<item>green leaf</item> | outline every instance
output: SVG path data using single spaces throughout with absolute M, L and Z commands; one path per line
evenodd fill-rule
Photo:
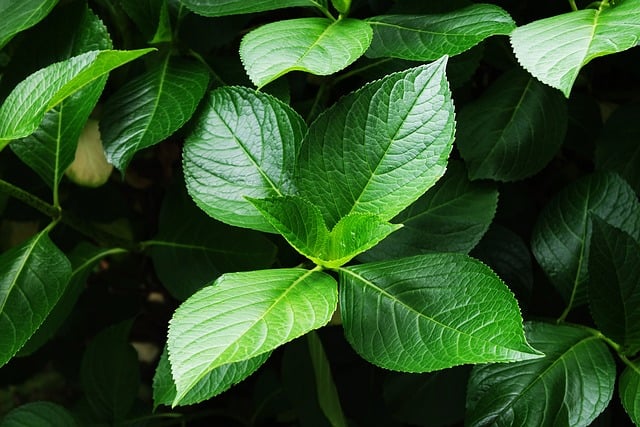
M 28 136 L 37 129 L 44 117 L 45 113 L 84 87 L 112 70 L 149 52 L 154 49 L 139 49 L 141 50 L 123 51 L 105 50 L 88 52 L 51 65 L 34 73 L 15 87 L 0 108 L 0 149 L 4 148 L 11 140 Z
M 320 208 L 327 226 L 331 228 L 343 217 L 351 213 L 362 213 L 378 215 L 384 220 L 390 220 L 417 199 L 443 175 L 452 144 L 454 131 L 454 110 L 445 76 L 446 57 L 433 63 L 390 75 L 342 98 L 313 122 L 300 150 L 297 181 L 301 195 Z
M 161 25 L 161 11 L 165 6 L 168 0 L 120 0 L 118 4 L 126 14 L 135 24 L 142 34 L 145 40 L 151 41 Z
M 501 181 L 512 181 L 525 178 L 537 173 L 552 159 L 563 143 L 567 127 L 568 117 L 566 100 L 556 91 L 542 84 L 523 71 L 515 70 L 503 75 L 478 99 L 461 110 L 458 119 L 458 127 L 456 143 L 469 170 L 470 179 L 491 179 Z
M 9 147 L 52 188 L 56 188 L 68 166 L 73 162 L 76 154 L 77 142 L 93 109 L 98 101 L 107 80 L 107 75 L 104 75 L 73 94 L 45 114 L 43 120 L 32 135 L 12 142 Z M 75 8 L 68 7 L 51 14 L 52 21 L 47 20 L 46 27 L 41 32 L 56 33 L 60 32 L 67 33 L 70 25 L 77 30 L 72 34 L 68 34 L 69 38 L 60 43 L 56 44 L 54 58 L 64 61 L 75 55 L 98 49 L 112 49 L 112 44 L 106 28 L 100 19 L 85 5 L 79 13 Z M 24 42 L 38 44 L 43 43 L 41 33 Z
M 640 368 L 636 365 L 632 366 L 629 366 L 624 370 L 619 379 L 619 391 L 620 399 L 625 410 L 631 419 L 636 425 L 640 425 Z
M 198 383 L 213 370 L 220 366 L 253 358 L 274 349 L 287 342 L 327 323 L 337 307 L 337 287 L 334 279 L 318 271 L 293 268 L 224 274 L 212 286 L 202 289 L 187 300 L 176 311 L 169 325 L 168 346 L 172 372 L 177 391 L 173 406 L 179 404 Z
M 570 305 L 578 305 L 586 302 L 586 285 L 588 278 L 588 264 L 592 226 L 591 215 L 595 215 L 611 225 L 624 231 L 637 240 L 640 239 L 640 205 L 634 192 L 624 180 L 614 173 L 600 172 L 581 178 L 559 192 L 540 213 L 532 234 L 532 252 L 552 283 Z
M 561 90 L 567 98 L 581 68 L 595 58 L 623 51 L 636 46 L 640 39 L 640 0 L 626 0 L 609 7 L 602 6 L 598 9 L 584 9 L 535 21 L 515 29 L 511 35 L 511 43 L 518 61 L 533 75 L 544 83 Z
M 527 323 L 525 327 L 529 342 L 538 349 L 546 354 L 544 358 L 509 364 L 496 364 L 477 366 L 473 369 L 468 388 L 466 425 L 470 427 L 492 425 L 507 425 L 527 427 L 564 426 L 588 426 L 607 406 L 612 396 L 615 380 L 615 364 L 605 344 L 588 331 L 575 327 L 542 323 Z
M 150 241 L 145 243 L 150 247 L 150 253 L 155 270 L 163 284 L 172 295 L 179 300 L 184 300 L 203 287 L 209 284 L 224 272 L 230 272 L 269 268 L 275 259 L 276 249 L 273 243 L 260 233 L 249 230 L 232 227 L 214 220 L 206 215 L 196 206 L 186 193 L 181 180 L 177 180 L 165 197 L 160 213 L 157 235 Z
M 23 427 L 27 426 L 50 427 L 77 427 L 78 425 L 76 421 L 73 417 L 66 409 L 59 405 L 51 402 L 39 401 L 25 404 L 18 407 L 9 412 L 0 423 L 0 427 Z
M 640 350 L 640 244 L 628 234 L 607 224 L 596 217 L 592 217 L 593 226 L 588 263 L 589 278 L 588 287 L 588 293 L 591 312 L 593 318 L 600 331 L 605 335 L 623 346 L 630 355 Z
M 487 182 L 469 182 L 463 164 L 458 161 L 451 161 L 445 174 L 441 180 L 415 202 L 393 219 L 394 223 L 401 223 L 404 227 L 391 235 L 359 258 L 363 260 L 374 261 L 417 255 L 432 252 L 453 252 L 468 253 L 480 240 L 492 221 L 497 207 L 498 192 L 494 185 Z
M 240 47 L 240 55 L 244 66 L 252 82 L 260 88 L 290 71 L 303 71 L 317 75 L 329 75 L 343 69 L 362 56 L 369 46 L 372 36 L 372 29 L 365 21 L 354 19 L 342 19 L 335 21 L 325 18 L 313 17 L 279 21 L 264 25 L 248 33 L 242 40 Z
M 112 423 L 123 420 L 130 412 L 137 397 L 140 379 L 137 354 L 133 347 L 128 343 L 128 337 L 133 321 L 131 320 L 116 324 L 100 332 L 90 343 L 84 353 L 80 370 L 80 378 L 87 399 L 91 408 L 100 420 Z
M 48 230 L 44 230 L 20 245 L 12 248 L 0 255 L 0 332 L 0 366 L 6 364 L 37 330 L 63 294 L 71 276 L 71 265 L 63 253 L 53 244 L 48 235 Z
M 316 389 L 319 405 L 325 415 L 330 422 L 332 427 L 347 427 L 348 425 L 340 403 L 339 396 L 332 376 L 330 364 L 320 339 L 316 333 L 313 331 L 306 335 L 309 349 L 310 356 L 315 375 L 316 383 Z
M 499 278 L 485 265 L 463 254 L 430 254 L 391 261 L 359 265 L 340 269 L 340 299 L 341 315 L 347 340 L 364 359 L 384 368 L 408 372 L 428 372 L 468 363 L 501 362 L 523 360 L 540 357 L 539 353 L 528 345 L 524 336 L 519 308 L 513 295 Z
M 199 62 L 166 56 L 163 61 L 121 87 L 105 104 L 100 126 L 107 159 L 123 173 L 135 153 L 144 148 L 157 144 L 171 135 L 189 120 L 205 93 L 209 79 L 209 73 L 205 66 Z
M 294 110 L 272 96 L 245 88 L 224 86 L 212 91 L 207 99 L 202 115 L 184 144 L 183 165 L 187 189 L 197 205 L 212 217 L 229 224 L 264 231 L 273 231 L 272 227 L 245 197 L 263 198 L 293 193 L 294 189 L 292 180 L 295 168 L 296 156 L 306 128 L 304 121 Z
M 334 8 L 342 15 L 344 15 L 348 13 L 351 5 L 351 0 L 331 0 L 331 2 Z
M 640 129 L 636 126 L 630 125 L 640 118 L 640 104 L 637 103 L 623 106 L 615 110 L 606 122 L 596 142 L 595 161 L 597 169 L 618 172 L 633 187 L 636 193 L 640 195 L 640 143 Z
M 331 231 L 327 229 L 319 209 L 306 199 L 299 197 L 290 196 L 285 197 L 257 200 L 259 199 L 249 199 L 273 226 L 299 252 L 319 265 L 329 268 L 335 268 L 345 264 L 357 255 L 371 248 L 387 236 L 401 227 L 381 220 L 376 216 L 358 213 L 353 213 L 341 218 Z
M 219 395 L 251 375 L 263 365 L 272 353 L 268 352 L 247 360 L 220 366 L 211 371 L 182 398 L 178 404 L 181 406 L 195 404 Z M 167 347 L 165 347 L 156 370 L 153 381 L 153 393 L 154 407 L 156 408 L 160 405 L 171 405 L 176 397 L 176 388 L 172 376 Z
M 326 7 L 326 2 L 319 0 L 253 0 L 249 1 L 243 0 L 217 0 L 213 1 L 191 0 L 180 0 L 180 3 L 196 13 L 206 16 L 221 16 L 252 13 L 291 7 L 301 6 L 314 7 Z
M 13 36 L 22 31 L 33 26 L 46 17 L 58 2 L 58 0 L 24 0 L 17 2 L 13 0 L 0 0 L 0 15 L 2 18 L 0 21 L 0 50 L 10 41 Z
M 430 61 L 435 60 L 445 55 L 453 56 L 461 53 L 476 45 L 486 38 L 495 35 L 509 35 L 516 26 L 509 14 L 498 6 L 487 4 L 477 4 L 465 8 L 442 14 L 426 15 L 387 15 L 371 17 L 367 21 L 373 29 L 373 40 L 369 49 L 366 53 L 369 58 L 390 57 L 421 61 Z

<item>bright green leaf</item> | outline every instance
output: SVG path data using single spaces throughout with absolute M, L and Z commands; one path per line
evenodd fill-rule
M 271 353 L 267 352 L 247 360 L 220 366 L 212 370 L 181 399 L 178 405 L 182 406 L 198 403 L 218 395 L 250 376 L 265 363 Z M 176 397 L 176 388 L 174 384 L 169 361 L 167 348 L 165 347 L 154 375 L 153 384 L 153 400 L 156 408 L 160 405 L 171 405 Z
M 98 419 L 112 423 L 123 420 L 129 413 L 136 399 L 140 382 L 140 378 L 137 353 L 128 342 L 128 338 L 133 321 L 126 321 L 107 328 L 93 338 L 84 353 L 80 370 L 80 378 L 87 399 L 91 408 Z
M 240 56 L 249 77 L 256 86 L 261 87 L 291 71 L 303 71 L 318 75 L 330 75 L 345 68 L 363 55 L 369 46 L 372 36 L 372 29 L 366 22 L 355 19 L 344 19 L 333 21 L 327 18 L 300 18 L 266 24 L 248 33 L 242 40 L 240 47 Z
M 446 57 L 433 63 L 390 75 L 368 85 L 342 98 L 313 122 L 301 148 L 298 163 L 297 183 L 301 194 L 321 209 L 327 226 L 331 228 L 343 217 L 353 212 L 379 215 L 384 220 L 389 220 L 415 201 L 443 175 L 452 144 L 454 131 L 454 110 L 445 76 Z
M 640 193 L 640 143 L 640 127 L 631 124 L 636 122 L 640 116 L 640 103 L 634 103 L 617 108 L 606 122 L 596 142 L 595 161 L 597 169 L 614 171 L 623 176 L 639 195 Z
M 575 327 L 542 323 L 529 323 L 525 325 L 528 342 L 546 354 L 544 358 L 508 364 L 493 364 L 474 367 L 467 392 L 467 416 L 465 425 L 471 427 L 491 425 L 529 427 L 565 426 L 580 427 L 588 426 L 607 406 L 612 396 L 615 380 L 615 364 L 605 344 L 589 332 Z
M 595 215 L 602 219 L 610 225 L 621 229 L 636 239 L 640 239 L 640 205 L 634 192 L 624 180 L 614 173 L 600 172 L 577 180 L 557 194 L 541 212 L 532 234 L 532 252 L 540 265 L 553 284 L 565 299 L 572 305 L 578 305 L 586 302 L 586 284 L 588 277 L 588 261 L 592 228 L 590 216 Z
M 163 61 L 121 87 L 105 104 L 100 126 L 107 159 L 123 173 L 135 153 L 142 149 L 158 143 L 167 138 L 189 120 L 205 93 L 209 79 L 208 69 L 199 62 L 183 60 L 167 56 Z
M 10 411 L 0 423 L 0 427 L 23 427 L 27 426 L 50 427 L 77 427 L 78 425 L 73 416 L 64 407 L 51 402 L 40 401 L 24 404 Z
M 17 85 L 4 102 L 0 108 L 0 150 L 12 140 L 28 136 L 37 129 L 44 117 L 45 113 L 87 85 L 93 82 L 110 71 L 149 52 L 154 49 L 139 49 L 141 50 L 123 51 L 105 50 L 88 52 L 51 65 L 34 73 Z
M 292 180 L 295 168 L 296 156 L 306 128 L 304 121 L 294 110 L 272 96 L 245 88 L 225 86 L 212 91 L 206 101 L 202 114 L 184 145 L 183 162 L 186 185 L 194 201 L 210 216 L 228 224 L 265 231 L 274 231 L 269 223 L 245 197 L 263 198 L 293 193 L 294 189 Z
M 326 1 L 320 0 L 252 0 L 250 1 L 244 0 L 180 0 L 180 2 L 189 9 L 201 15 L 208 16 L 221 16 L 252 13 L 298 6 L 319 7 L 326 8 Z
M 498 192 L 494 185 L 486 182 L 470 182 L 460 161 L 451 161 L 442 179 L 415 202 L 393 219 L 393 223 L 401 223 L 403 228 L 392 234 L 366 253 L 361 256 L 362 260 L 373 261 L 417 255 L 432 252 L 453 252 L 468 253 L 480 240 L 492 222 L 497 206 Z
M 535 21 L 515 29 L 511 35 L 512 46 L 518 60 L 528 71 L 542 82 L 561 90 L 567 98 L 581 68 L 595 58 L 623 51 L 636 46 L 640 39 L 640 0 L 625 0 L 601 9 L 584 9 Z
M 10 41 L 13 36 L 22 31 L 33 26 L 46 17 L 58 2 L 58 0 L 22 0 L 17 2 L 14 0 L 0 0 L 0 15 L 2 18 L 0 21 L 0 50 Z
M 486 38 L 495 35 L 508 35 L 514 30 L 515 24 L 507 12 L 497 6 L 488 4 L 478 4 L 443 14 L 433 15 L 390 15 L 376 16 L 367 20 L 373 29 L 373 40 L 369 49 L 366 53 L 369 58 L 390 57 L 421 61 L 432 61 L 445 55 L 454 56 L 467 50 L 479 43 Z
M 331 2 L 333 6 L 339 13 L 343 15 L 348 13 L 351 5 L 351 0 L 331 0 Z
M 624 408 L 631 419 L 636 425 L 640 425 L 640 367 L 634 365 L 633 367 L 629 366 L 624 370 L 619 379 L 619 394 Z
M 179 300 L 185 300 L 196 291 L 212 282 L 223 273 L 268 268 L 275 260 L 276 248 L 266 237 L 255 231 L 230 227 L 211 218 L 198 209 L 186 193 L 181 179 L 167 193 L 160 211 L 158 233 L 151 241 L 145 242 L 149 247 L 155 270 L 163 284 L 172 295 Z
M 65 290 L 72 274 L 70 262 L 48 237 L 48 230 L 44 230 L 32 238 L 0 255 L 0 325 L 0 366 L 6 364 L 37 330 L 54 307 Z
M 401 227 L 381 220 L 377 216 L 358 213 L 353 213 L 341 218 L 331 231 L 327 229 L 319 209 L 306 199 L 299 197 L 291 196 L 258 200 L 254 198 L 250 200 L 260 211 L 274 227 L 277 231 L 281 233 L 294 248 L 317 264 L 330 268 L 335 268 L 344 264 L 360 253 L 374 246 L 387 236 Z
M 623 346 L 631 355 L 640 349 L 640 244 L 628 234 L 607 224 L 596 217 L 592 217 L 593 226 L 588 263 L 589 280 L 588 285 L 588 293 L 591 312 L 593 318 L 600 331 L 605 335 Z
M 169 326 L 168 347 L 172 373 L 177 392 L 173 405 L 179 404 L 198 383 L 213 370 L 223 365 L 250 359 L 272 350 L 293 339 L 324 325 L 329 321 L 337 306 L 337 288 L 335 280 L 326 274 L 317 271 L 294 268 L 290 269 L 278 269 L 226 274 L 220 277 L 212 286 L 204 288 L 185 301 L 175 312 Z
M 529 346 L 525 340 L 519 308 L 513 295 L 500 279 L 485 265 L 463 254 L 430 254 L 384 262 L 357 265 L 340 269 L 340 308 L 346 338 L 358 353 L 367 360 L 384 368 L 408 372 L 427 372 L 469 363 L 501 362 L 523 360 L 540 357 L 540 353 Z
M 556 91 L 542 84 L 526 73 L 519 70 L 507 73 L 500 78 L 478 99 L 461 110 L 458 119 L 456 143 L 469 170 L 470 179 L 491 179 L 501 181 L 512 181 L 526 178 L 540 171 L 554 156 L 564 141 L 568 121 L 566 100 Z

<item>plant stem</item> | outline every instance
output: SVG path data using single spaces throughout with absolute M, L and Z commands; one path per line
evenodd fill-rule
M 391 61 L 394 58 L 386 58 L 370 63 L 361 67 L 353 69 L 343 74 L 338 76 L 332 80 L 331 85 L 334 86 L 340 82 L 357 74 L 368 69 L 373 68 L 387 62 Z
M 48 216 L 54 220 L 59 220 L 62 216 L 62 210 L 58 207 L 56 207 L 48 203 L 36 196 L 30 193 L 25 191 L 20 188 L 1 179 L 0 180 L 0 192 L 4 193 L 18 200 Z
M 625 364 L 639 375 L 640 375 L 640 366 L 637 365 L 626 357 L 626 356 L 622 354 L 617 354 L 620 358 Z
M 326 91 L 327 87 L 327 83 L 322 83 L 319 87 L 313 103 L 309 112 L 306 118 L 306 122 L 309 123 L 317 116 L 316 112 L 319 104 Z
M 313 1 L 311 2 L 314 3 L 315 7 L 319 9 L 325 16 L 333 21 L 336 21 L 336 19 L 330 12 L 330 11 L 321 4 L 319 2 Z
M 575 0 L 568 0 L 571 7 L 572 11 L 577 11 L 578 9 L 576 5 Z
M 219 84 L 221 86 L 225 86 L 226 84 L 222 78 L 217 74 L 200 54 L 195 51 L 191 49 L 189 49 L 188 53 L 200 62 L 207 68 L 209 72 Z

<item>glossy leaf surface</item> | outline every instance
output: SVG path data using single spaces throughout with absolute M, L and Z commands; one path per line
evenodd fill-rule
M 445 75 L 446 57 L 433 63 L 386 76 L 342 98 L 313 122 L 301 148 L 298 164 L 297 182 L 301 195 L 320 208 L 326 223 L 330 228 L 349 213 L 363 213 L 379 215 L 383 220 L 390 220 L 417 199 L 443 175 L 453 139 L 454 129 L 454 111 Z
M 515 29 L 511 35 L 511 42 L 518 61 L 533 75 L 541 81 L 560 90 L 568 97 L 581 68 L 595 58 L 623 51 L 636 46 L 640 38 L 640 0 L 625 0 L 610 6 L 602 6 L 597 9 L 584 9 L 535 21 Z
M 640 205 L 634 192 L 624 180 L 614 173 L 596 173 L 575 181 L 556 195 L 541 212 L 533 231 L 532 240 L 532 251 L 537 260 L 553 284 L 566 300 L 576 305 L 586 303 L 586 284 L 588 277 L 588 263 L 592 228 L 591 215 L 595 215 L 609 224 L 630 234 L 636 239 L 640 238 Z
M 153 145 L 167 138 L 183 125 L 191 117 L 204 94 L 209 80 L 208 70 L 200 62 L 177 59 L 167 56 L 162 62 L 124 85 L 106 102 L 100 128 L 107 159 L 123 173 L 135 153 L 142 149 Z
M 627 413 L 631 419 L 636 425 L 640 425 L 640 368 L 634 364 L 634 368 L 628 367 L 624 370 L 619 379 L 619 395 L 623 405 Z
M 0 20 L 0 50 L 11 40 L 14 35 L 34 25 L 48 15 L 48 14 L 58 2 L 58 0 L 25 0 L 17 2 L 10 0 L 0 0 L 0 16 L 2 16 L 2 20 Z
M 0 255 L 0 332 L 0 366 L 6 364 L 37 330 L 56 304 L 67 286 L 71 275 L 71 266 L 69 260 L 53 243 L 45 230 L 18 246 L 14 247 Z
M 175 312 L 169 326 L 168 347 L 172 372 L 177 392 L 173 405 L 177 404 L 209 373 L 220 366 L 253 358 L 276 348 L 285 343 L 325 324 L 329 321 L 337 305 L 337 286 L 334 279 L 321 272 L 295 268 L 291 269 L 278 269 L 224 274 L 212 286 L 204 288 L 185 301 Z
M 568 117 L 566 100 L 556 91 L 543 84 L 524 72 L 517 70 L 503 75 L 476 101 L 464 107 L 459 114 L 456 144 L 469 170 L 470 179 L 489 179 L 501 181 L 512 181 L 526 178 L 540 171 L 554 156 L 562 144 L 566 133 Z
M 358 353 L 367 360 L 384 368 L 408 372 L 428 372 L 468 363 L 524 360 L 541 357 L 525 340 L 519 308 L 513 295 L 499 278 L 487 267 L 478 261 L 461 254 L 430 254 L 391 261 L 358 265 L 340 269 L 340 308 L 346 338 Z
M 252 82 L 260 88 L 290 71 L 303 71 L 318 75 L 330 75 L 345 68 L 365 53 L 371 41 L 372 31 L 369 25 L 363 21 L 355 19 L 342 19 L 335 21 L 325 18 L 301 18 L 274 22 L 262 26 L 248 33 L 242 40 L 240 47 L 240 55 L 244 66 Z
M 179 0 L 182 4 L 191 10 L 201 15 L 208 16 L 221 16 L 259 12 L 297 6 L 306 6 L 311 7 L 326 6 L 326 2 L 322 0 L 253 0 L 249 2 L 245 0 L 216 0 L 212 1 L 202 0 Z
M 28 426 L 51 427 L 77 427 L 78 425 L 76 421 L 70 413 L 64 407 L 51 402 L 40 401 L 24 404 L 14 409 L 5 416 L 0 423 L 0 427 L 23 427 Z
M 202 114 L 185 144 L 183 152 L 183 165 L 187 188 L 194 201 L 210 216 L 228 224 L 265 231 L 274 231 L 269 223 L 245 197 L 264 198 L 289 194 L 294 191 L 293 178 L 297 153 L 306 128 L 303 119 L 287 105 L 269 95 L 244 88 L 227 86 L 212 91 L 206 100 Z
M 606 408 L 612 396 L 615 380 L 615 364 L 605 344 L 589 332 L 575 327 L 542 323 L 525 324 L 528 342 L 546 354 L 544 358 L 507 364 L 492 364 L 473 367 L 468 389 L 466 425 L 471 427 L 488 425 L 534 427 L 559 426 L 588 426 Z
M 516 26 L 507 12 L 497 6 L 488 4 L 476 4 L 449 13 L 432 15 L 385 15 L 373 17 L 367 20 L 373 30 L 373 39 L 371 45 L 366 54 L 369 58 L 390 57 L 420 61 L 430 61 L 435 60 L 445 55 L 453 56 L 461 53 L 469 49 L 488 37 L 495 35 L 509 35 Z

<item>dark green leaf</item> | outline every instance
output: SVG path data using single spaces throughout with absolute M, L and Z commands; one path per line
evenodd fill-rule
M 633 125 L 640 115 L 640 104 L 636 103 L 618 108 L 607 120 L 596 143 L 595 161 L 597 169 L 615 171 L 625 178 L 638 194 L 640 194 L 640 143 L 640 131 L 638 126 Z
M 296 70 L 318 75 L 330 75 L 345 68 L 363 55 L 371 43 L 372 30 L 365 21 L 354 19 L 342 19 L 335 21 L 325 18 L 301 18 L 274 22 L 264 25 L 248 33 L 242 40 L 240 47 L 240 55 L 244 66 L 252 82 L 260 88 L 288 72 Z
M 384 368 L 408 372 L 428 372 L 468 363 L 525 360 L 541 356 L 527 344 L 522 327 L 522 320 L 516 300 L 501 280 L 487 266 L 463 254 L 430 254 L 390 261 L 358 265 L 341 269 L 340 303 L 342 319 L 347 340 L 364 359 Z
M 373 17 L 367 20 L 373 29 L 373 40 L 366 54 L 370 58 L 383 57 L 393 57 L 411 60 L 430 61 L 437 59 L 444 55 L 454 56 L 469 49 L 486 38 L 495 35 L 509 35 L 516 26 L 507 12 L 497 6 L 488 4 L 477 4 L 447 13 L 436 15 L 386 15 Z
M 131 19 L 142 33 L 146 40 L 151 40 L 159 26 L 161 10 L 168 1 L 169 0 L 120 0 L 118 3 L 124 11 Z
M 379 215 L 384 220 L 390 220 L 418 198 L 442 176 L 452 144 L 454 129 L 454 111 L 445 75 L 446 57 L 433 63 L 390 75 L 342 98 L 313 122 L 300 150 L 297 182 L 301 195 L 319 207 L 329 229 L 342 218 L 353 212 Z
M 17 2 L 13 0 L 0 0 L 0 15 L 2 18 L 0 21 L 0 50 L 4 47 L 14 35 L 26 29 L 31 27 L 47 16 L 52 9 L 57 4 L 58 0 L 22 0 Z
M 185 191 L 181 179 L 168 192 L 161 208 L 157 234 L 152 241 L 146 242 L 150 247 L 150 252 L 156 272 L 167 290 L 178 300 L 185 300 L 196 291 L 215 280 L 221 273 L 267 268 L 274 262 L 276 250 L 275 245 L 258 232 L 228 226 L 209 217 L 196 207 Z
M 9 412 L 6 416 L 0 423 L 0 427 L 21 427 L 34 426 L 41 427 L 75 427 L 78 425 L 72 415 L 64 408 L 56 404 L 49 402 L 40 401 L 38 402 L 33 402 L 22 405 Z
M 626 368 L 621 375 L 619 381 L 619 392 L 620 398 L 625 409 L 630 418 L 636 425 L 640 425 L 640 367 L 633 365 Z
M 100 126 L 107 159 L 123 173 L 135 153 L 144 148 L 157 144 L 172 134 L 190 119 L 207 88 L 209 77 L 207 68 L 199 62 L 182 60 L 168 56 L 156 66 L 122 86 L 105 104 Z
M 447 172 L 438 183 L 415 202 L 393 219 L 393 223 L 402 223 L 404 227 L 391 235 L 359 258 L 364 260 L 373 261 L 417 255 L 430 252 L 455 252 L 468 253 L 479 241 L 491 223 L 497 207 L 498 193 L 494 185 L 484 182 L 469 182 L 466 172 L 461 162 L 454 161 L 449 163 Z
M 575 427 L 588 426 L 607 406 L 612 396 L 615 380 L 615 364 L 605 344 L 588 331 L 575 327 L 542 323 L 529 323 L 525 325 L 528 342 L 546 354 L 544 358 L 508 364 L 493 364 L 474 367 L 467 392 L 467 414 L 466 425 L 470 427 L 491 425 L 528 427 L 569 426 Z
M 590 216 L 595 215 L 609 224 L 626 232 L 636 239 L 640 239 L 640 204 L 635 193 L 624 180 L 614 173 L 601 172 L 593 174 L 578 180 L 559 192 L 541 212 L 532 234 L 532 250 L 537 260 L 553 284 L 567 301 L 572 305 L 586 303 L 586 284 L 588 277 L 588 263 L 592 228 Z
M 90 343 L 84 353 L 80 372 L 81 382 L 87 399 L 92 410 L 99 420 L 112 423 L 123 420 L 130 412 L 137 396 L 140 379 L 137 354 L 133 347 L 128 343 L 128 337 L 133 321 L 126 321 L 107 328 L 98 334 Z
M 562 144 L 567 126 L 567 104 L 560 94 L 539 82 L 525 72 L 517 70 L 505 74 L 492 85 L 482 97 L 462 109 L 459 116 L 456 143 L 467 165 L 471 179 L 482 179 L 486 178 L 501 181 L 510 181 L 522 179 L 539 172 L 554 156 Z
M 530 73 L 543 82 L 560 90 L 568 97 L 581 68 L 595 58 L 606 55 L 623 51 L 637 45 L 640 38 L 640 0 L 627 0 L 614 3 L 605 2 L 597 9 L 584 9 L 535 21 L 515 29 L 511 35 L 511 42 L 516 56 L 520 62 Z
M 222 393 L 251 375 L 265 363 L 272 353 L 268 352 L 247 360 L 220 366 L 214 369 L 201 379 L 184 397 L 179 403 L 180 406 L 195 404 L 211 398 Z M 154 376 L 153 385 L 153 400 L 156 408 L 160 405 L 171 405 L 176 397 L 176 388 L 172 376 L 168 355 L 167 347 L 165 347 Z
M 589 278 L 588 291 L 591 313 L 596 324 L 601 332 L 623 346 L 631 355 L 640 350 L 640 244 L 626 233 L 594 217 L 592 221 L 593 226 L 588 263 Z
M 191 10 L 199 14 L 206 16 L 221 16 L 259 12 L 297 6 L 322 7 L 326 8 L 326 2 L 322 0 L 253 0 L 249 1 L 245 0 L 217 0 L 213 1 L 191 0 L 179 0 L 182 4 Z
M 72 273 L 70 262 L 48 237 L 48 230 L 44 230 L 32 238 L 0 255 L 0 325 L 0 366 L 6 364 L 37 330 L 54 307 L 65 291 Z
M 225 86 L 212 91 L 206 102 L 203 113 L 185 144 L 183 158 L 185 181 L 190 194 L 197 204 L 209 215 L 228 224 L 265 231 L 274 231 L 269 223 L 245 197 L 262 198 L 287 194 L 294 192 L 292 179 L 295 168 L 296 156 L 306 128 L 303 119 L 287 105 L 269 95 L 245 88 Z
M 169 357 L 174 381 L 177 391 L 173 404 L 178 405 L 198 383 L 213 370 L 223 365 L 250 359 L 272 350 L 293 339 L 324 325 L 329 321 L 337 306 L 337 287 L 334 279 L 319 271 L 295 268 L 291 269 L 278 269 L 224 274 L 211 286 L 204 288 L 185 301 L 176 311 L 170 323 L 168 339 Z

